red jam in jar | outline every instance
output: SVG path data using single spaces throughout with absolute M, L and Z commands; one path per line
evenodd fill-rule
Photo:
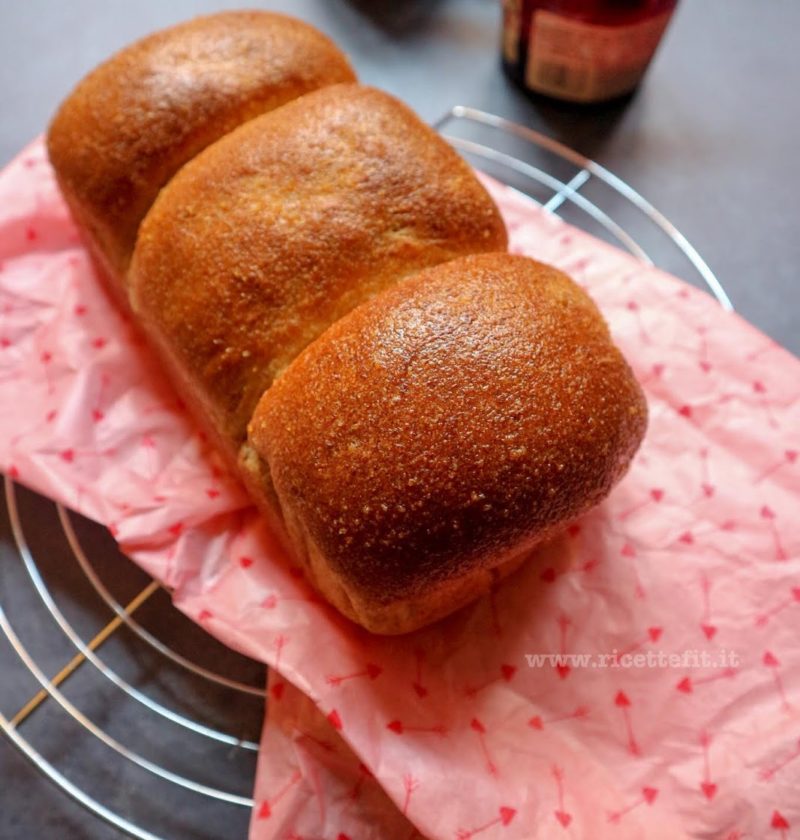
M 525 88 L 536 93 L 573 102 L 588 103 L 608 100 L 630 93 L 640 81 L 655 52 L 677 4 L 677 0 L 503 0 L 503 30 L 502 49 L 503 65 L 508 75 Z

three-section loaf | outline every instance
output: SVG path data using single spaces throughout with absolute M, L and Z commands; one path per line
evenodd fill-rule
M 339 610 L 373 632 L 403 634 L 463 606 L 521 563 L 541 541 L 603 497 L 626 470 L 646 428 L 646 405 L 639 387 L 591 300 L 567 276 L 542 264 L 506 253 L 506 232 L 497 209 L 466 163 L 407 108 L 388 94 L 355 83 L 347 61 L 326 38 L 300 22 L 268 13 L 224 13 L 161 32 L 121 52 L 83 81 L 57 114 L 47 139 L 51 160 L 76 220 L 113 290 L 134 313 L 180 392 L 215 439 L 314 586 Z M 120 80 L 136 80 L 133 93 Z

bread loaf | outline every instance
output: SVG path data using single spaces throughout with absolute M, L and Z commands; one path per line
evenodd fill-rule
M 312 583 L 343 613 L 376 633 L 406 633 L 467 603 L 521 563 L 542 540 L 605 495 L 626 469 L 644 431 L 647 410 L 640 390 L 593 303 L 570 279 L 547 266 L 505 253 L 506 232 L 497 209 L 468 166 L 445 142 L 391 95 L 352 83 L 347 62 L 328 41 L 304 25 L 272 14 L 230 13 L 176 27 L 128 49 L 86 79 L 60 109 L 48 138 L 51 160 L 79 225 L 125 306 L 130 306 L 180 392 L 219 445 Z M 122 72 L 141 83 L 135 95 L 118 82 Z M 175 114 L 188 116 L 187 131 L 176 129 Z

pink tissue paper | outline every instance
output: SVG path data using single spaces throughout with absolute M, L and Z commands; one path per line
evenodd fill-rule
M 606 502 L 580 520 L 490 595 L 432 627 L 401 638 L 375 638 L 338 615 L 311 591 L 184 411 L 137 331 L 104 295 L 60 195 L 40 140 L 34 142 L 0 176 L 0 468 L 12 478 L 109 527 L 125 553 L 173 592 L 174 604 L 224 643 L 271 666 L 250 833 L 252 840 L 406 838 L 527 840 L 531 838 L 790 838 L 800 831 L 800 463 L 800 362 L 709 296 L 563 223 L 511 188 L 488 183 L 508 225 L 513 249 L 565 269 L 593 295 L 646 391 L 651 412 L 648 436 L 630 472 Z

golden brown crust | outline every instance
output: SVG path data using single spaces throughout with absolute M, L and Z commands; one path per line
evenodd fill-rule
M 301 21 L 275 13 L 249 11 L 222 13 L 196 19 L 156 33 L 125 48 L 85 77 L 57 112 L 48 134 L 48 149 L 62 189 L 78 221 L 95 242 L 119 278 L 125 274 L 139 224 L 161 188 L 186 161 L 239 124 L 319 87 L 356 79 L 345 57 L 327 37 Z
M 198 397 L 226 438 L 241 444 L 254 407 L 262 394 L 296 355 L 328 326 L 370 296 L 417 270 L 464 254 L 506 248 L 506 232 L 497 209 L 466 163 L 410 110 L 388 94 L 358 85 L 339 85 L 318 90 L 238 128 L 186 165 L 162 192 L 141 227 L 130 274 L 133 308 L 194 385 Z
M 260 401 L 250 427 L 249 442 L 267 465 L 294 552 L 312 564 L 316 555 L 355 605 L 371 610 L 374 625 L 403 610 L 404 603 L 447 603 L 447 592 L 463 578 L 530 551 L 537 542 L 603 498 L 627 468 L 647 425 L 643 394 L 591 299 L 563 273 L 529 259 L 501 253 L 462 258 L 423 272 L 382 293 L 337 322 L 299 356 Z M 403 630 L 417 626 L 413 613 L 405 616 Z
M 339 575 L 313 545 L 307 545 L 303 534 L 296 531 L 290 515 L 286 521 L 267 466 L 249 443 L 244 443 L 239 452 L 238 471 L 249 493 L 290 556 L 300 563 L 309 583 L 344 615 L 373 633 L 391 635 L 407 633 L 443 618 L 485 594 L 495 585 L 522 565 L 539 546 L 526 546 L 504 558 L 497 558 L 497 564 L 489 568 L 475 568 L 439 584 L 425 588 L 414 596 L 387 603 L 362 597 L 348 588 Z M 293 528 L 293 537 L 288 531 Z

